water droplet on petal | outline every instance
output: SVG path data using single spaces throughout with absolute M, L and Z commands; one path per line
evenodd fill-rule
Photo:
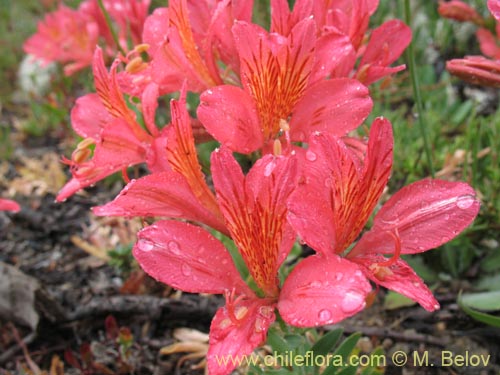
M 471 207 L 475 201 L 475 198 L 471 195 L 464 195 L 459 197 L 458 196 L 456 204 L 458 208 L 463 209 L 467 209 Z
M 316 160 L 317 158 L 316 154 L 310 150 L 309 149 L 306 153 L 306 159 L 312 162 Z
M 352 290 L 345 292 L 344 298 L 341 303 L 341 308 L 344 313 L 349 314 L 354 312 L 361 308 L 365 306 L 365 299 L 363 295 L 357 291 Z
M 332 318 L 332 314 L 330 310 L 326 309 L 323 309 L 319 311 L 318 316 L 319 320 L 321 323 L 329 321 Z
M 335 280 L 338 281 L 342 280 L 343 276 L 343 274 L 339 272 L 338 271 L 335 275 Z
M 191 276 L 192 272 L 192 267 L 185 263 L 183 265 L 182 263 L 181 270 L 182 274 L 187 277 Z
M 181 251 L 180 250 L 179 244 L 175 241 L 174 242 L 173 240 L 168 243 L 168 247 L 172 253 L 176 255 L 180 255 Z
M 141 251 L 143 251 L 147 252 L 152 250 L 155 248 L 155 244 L 150 240 L 145 238 L 141 238 L 140 240 L 139 238 L 137 245 Z
M 265 177 L 269 177 L 272 173 L 276 165 L 274 160 L 272 160 L 272 161 L 268 163 L 264 169 L 264 175 Z

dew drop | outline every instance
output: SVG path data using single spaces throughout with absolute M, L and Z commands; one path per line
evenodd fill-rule
M 264 169 L 264 175 L 265 177 L 269 177 L 272 173 L 276 165 L 273 159 L 270 163 L 268 163 Z
M 309 149 L 306 153 L 306 159 L 312 162 L 314 162 L 317 158 L 316 154 L 310 150 Z
M 322 287 L 322 283 L 318 281 L 314 280 L 316 281 L 312 281 L 309 285 L 310 288 L 320 288 Z
M 475 201 L 474 197 L 470 195 L 465 195 L 458 197 L 456 204 L 458 208 L 463 209 L 467 209 L 471 207 Z
M 141 239 L 139 239 L 138 244 L 137 244 L 141 251 L 143 251 L 147 252 L 153 250 L 155 247 L 155 245 L 151 240 L 143 238 Z
M 183 265 L 182 263 L 181 270 L 182 274 L 187 277 L 191 276 L 192 272 L 192 267 L 185 263 Z
M 328 321 L 332 318 L 332 314 L 330 310 L 326 309 L 323 309 L 318 312 L 318 317 L 320 322 L 323 323 Z
M 175 241 L 174 242 L 173 240 L 168 243 L 168 247 L 173 254 L 178 255 L 179 255 L 181 251 L 180 250 L 179 244 Z
M 365 303 L 365 299 L 363 295 L 356 291 L 352 290 L 346 292 L 340 306 L 343 312 L 347 314 L 353 313 L 354 312 L 363 307 Z
M 343 274 L 339 272 L 338 271 L 335 275 L 335 280 L 337 281 L 341 281 L 343 277 Z

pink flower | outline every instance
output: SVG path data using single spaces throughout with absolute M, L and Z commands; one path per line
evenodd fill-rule
M 340 138 L 324 134 L 313 135 L 310 140 L 309 157 L 305 159 L 304 176 L 289 201 L 289 220 L 301 238 L 318 253 L 310 261 L 301 263 L 293 270 L 289 277 L 305 268 L 311 271 L 333 257 L 343 256 L 345 261 L 357 264 L 366 277 L 375 283 L 396 291 L 418 302 L 426 309 L 432 311 L 439 307 L 431 292 L 406 262 L 400 259 L 400 255 L 419 253 L 439 246 L 453 238 L 469 225 L 477 214 L 480 206 L 473 189 L 465 183 L 434 180 L 423 180 L 405 187 L 391 197 L 376 215 L 372 229 L 363 236 L 346 255 L 345 253 L 359 235 L 375 207 L 389 178 L 392 162 L 393 142 L 391 124 L 386 119 L 376 119 L 372 125 L 365 155 L 360 158 L 359 149 L 353 150 Z M 352 272 L 339 267 L 328 271 L 341 279 L 350 276 Z M 316 282 L 321 282 L 323 275 L 318 272 L 315 276 Z M 286 281 L 282 293 L 294 291 L 288 290 Z M 317 304 L 318 308 L 329 308 L 325 305 Z
M 59 4 L 59 8 L 54 12 L 47 14 L 44 20 L 38 23 L 37 32 L 26 41 L 23 46 L 26 53 L 32 54 L 46 63 L 56 61 L 65 64 L 64 71 L 66 75 L 70 75 L 81 69 L 91 65 L 93 52 L 98 40 L 98 27 L 94 20 L 79 11 L 74 10 Z
M 104 0 L 103 3 L 105 8 L 112 20 L 116 23 L 119 37 L 120 43 L 125 50 L 128 50 L 128 39 L 135 45 L 141 43 L 143 28 L 150 4 L 152 0 Z M 89 0 L 82 2 L 79 8 L 79 12 L 86 14 L 97 23 L 99 30 L 99 35 L 105 38 L 106 46 L 112 46 L 115 44 L 104 16 L 98 4 L 98 0 Z
M 370 112 L 372 105 L 367 89 L 357 81 L 348 79 L 322 80 L 330 71 L 322 69 L 322 64 L 329 64 L 328 58 L 331 54 L 316 54 L 316 27 L 313 19 L 307 18 L 296 24 L 288 37 L 268 32 L 256 25 L 240 21 L 233 26 L 233 33 L 240 59 L 241 77 L 243 88 L 227 85 L 214 87 L 204 92 L 200 97 L 201 103 L 198 109 L 198 117 L 209 133 L 231 150 L 243 153 L 249 153 L 259 149 L 271 152 L 276 141 L 289 132 L 291 141 L 305 141 L 312 131 L 323 131 L 343 135 L 358 126 Z M 333 48 L 339 40 L 335 39 L 326 44 Z M 319 62 L 316 57 L 325 58 Z
M 168 167 L 136 180 L 132 180 L 113 201 L 105 205 L 93 209 L 95 214 L 103 216 L 138 216 L 143 217 L 158 216 L 185 219 L 205 224 L 223 233 L 228 234 L 219 206 L 214 195 L 209 188 L 199 165 L 189 116 L 186 109 L 184 98 L 179 102 L 173 100 L 171 104 L 172 124 L 165 129 L 165 136 L 168 140 L 165 152 L 167 160 Z
M 153 79 L 160 87 L 161 93 L 168 93 L 180 90 L 184 80 L 187 80 L 187 90 L 195 92 L 200 92 L 208 88 L 228 81 L 238 83 L 237 73 L 239 69 L 239 64 L 235 48 L 235 44 L 230 33 L 230 28 L 237 19 L 251 21 L 252 1 L 224 1 L 214 2 L 203 0 L 195 2 L 189 2 L 185 0 L 171 0 L 168 8 L 158 8 L 147 18 L 144 28 L 143 41 L 150 45 L 149 54 L 152 58 L 151 66 Z
M 17 212 L 21 209 L 18 203 L 14 201 L 6 199 L 0 199 L 0 211 L 10 211 Z
M 276 305 L 285 320 L 300 324 L 314 325 L 334 323 L 361 310 L 364 306 L 364 298 L 371 288 L 355 264 L 339 258 L 330 260 L 325 264 L 339 266 L 353 272 L 351 276 L 340 282 L 333 277 L 326 276 L 319 285 L 306 282 L 318 271 L 309 270 L 288 278 L 284 285 L 297 286 L 293 292 L 280 293 L 278 270 L 288 254 L 295 240 L 295 234 L 287 220 L 287 201 L 295 186 L 297 165 L 294 157 L 265 155 L 253 167 L 245 177 L 238 164 L 226 148 L 212 153 L 212 173 L 219 206 L 230 234 L 236 245 L 258 290 L 258 295 L 244 283 L 233 263 L 231 256 L 221 243 L 206 231 L 190 224 L 176 221 L 160 221 L 142 230 L 139 234 L 139 239 L 133 250 L 134 255 L 145 271 L 155 278 L 178 289 L 195 293 L 216 293 L 226 295 L 226 305 L 217 311 L 210 328 L 210 346 L 207 358 L 209 373 L 214 374 L 228 374 L 237 365 L 229 360 L 223 364 L 224 359 L 247 355 L 265 341 L 269 326 L 274 322 Z M 322 312 L 308 304 L 313 296 L 329 306 L 328 312 Z M 297 315 L 295 310 L 301 310 L 304 314 Z
M 331 78 L 349 77 L 355 69 L 354 76 L 363 84 L 368 85 L 384 77 L 402 70 L 406 66 L 389 67 L 392 63 L 396 61 L 411 41 L 411 29 L 399 20 L 389 20 L 370 33 L 368 29 L 370 16 L 375 12 L 378 6 L 378 1 L 352 0 L 330 2 L 326 1 L 312 2 L 305 0 L 297 0 L 291 13 L 288 7 L 288 3 L 284 0 L 273 0 L 271 4 L 272 15 L 271 24 L 271 31 L 287 36 L 296 24 L 301 20 L 313 15 L 316 25 L 319 38 L 317 47 L 320 51 L 325 43 L 333 38 L 337 40 L 337 46 L 334 47 L 337 52 L 332 59 L 331 52 L 331 47 L 323 51 L 329 56 L 330 64 L 325 64 L 326 58 L 322 63 L 323 70 L 329 70 Z M 355 70 L 356 61 L 361 58 Z M 370 41 L 366 45 L 366 40 Z
M 154 120 L 155 113 L 157 106 L 158 88 L 154 83 L 147 86 L 141 96 L 142 112 L 147 131 L 137 121 L 135 113 L 129 108 L 118 86 L 116 75 L 117 61 L 113 64 L 109 73 L 105 68 L 101 49 L 97 47 L 93 62 L 93 70 L 97 94 L 90 94 L 78 99 L 76 104 L 71 114 L 73 128 L 84 139 L 73 153 L 71 160 L 65 160 L 71 167 L 73 178 L 62 188 L 56 199 L 62 201 L 79 190 L 96 182 L 116 172 L 121 171 L 134 164 L 146 162 L 151 170 L 162 170 L 168 166 L 162 157 L 166 139 L 165 135 L 156 126 Z M 91 148 L 95 144 L 95 148 L 92 154 Z

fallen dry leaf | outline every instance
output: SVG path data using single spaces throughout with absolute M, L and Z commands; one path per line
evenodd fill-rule
M 20 157 L 22 165 L 18 167 L 18 174 L 20 175 L 9 182 L 9 194 L 12 196 L 18 193 L 27 196 L 43 196 L 49 193 L 56 194 L 65 183 L 67 178 L 63 170 L 64 165 L 60 161 L 60 157 L 52 151 L 44 154 L 41 158 L 36 158 Z

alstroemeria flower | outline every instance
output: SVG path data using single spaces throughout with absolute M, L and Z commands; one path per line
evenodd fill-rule
M 105 68 L 101 49 L 97 48 L 94 55 L 93 70 L 97 94 L 90 94 L 78 99 L 76 104 L 71 113 L 72 125 L 75 131 L 85 139 L 78 145 L 72 156 L 71 160 L 65 162 L 71 166 L 73 178 L 62 188 L 56 199 L 62 201 L 79 190 L 92 184 L 116 172 L 135 164 L 146 162 L 151 170 L 162 170 L 168 167 L 163 155 L 167 136 L 155 126 L 154 117 L 157 106 L 158 88 L 155 84 L 148 85 L 142 94 L 141 100 L 142 108 L 142 114 L 147 131 L 140 125 L 134 112 L 129 108 L 117 83 L 116 76 L 117 60 L 112 66 L 109 73 Z M 89 147 L 96 145 L 93 154 Z
M 103 4 L 111 19 L 116 23 L 119 42 L 124 49 L 128 51 L 128 40 L 134 45 L 141 43 L 143 28 L 148 12 L 151 0 L 104 0 Z M 100 8 L 97 0 L 87 0 L 82 2 L 79 8 L 79 12 L 89 15 L 97 24 L 99 28 L 99 35 L 105 38 L 106 46 L 113 46 L 115 43 L 108 25 Z
M 99 34 L 98 26 L 92 18 L 82 12 L 72 9 L 60 4 L 57 10 L 46 15 L 43 21 L 38 22 L 37 32 L 33 35 L 25 42 L 23 47 L 26 53 L 32 54 L 41 60 L 47 63 L 55 61 L 65 64 L 64 71 L 66 75 L 70 75 L 81 69 L 91 65 L 94 49 L 97 43 Z
M 274 142 L 284 133 L 289 133 L 291 141 L 305 141 L 313 131 L 323 131 L 343 135 L 355 128 L 365 119 L 371 110 L 372 104 L 367 88 L 356 81 L 345 78 L 341 79 L 323 80 L 330 72 L 324 70 L 320 75 L 323 63 L 329 65 L 330 61 L 317 61 L 316 58 L 326 58 L 327 54 L 316 54 L 316 26 L 313 19 L 307 18 L 297 23 L 287 37 L 274 33 L 269 33 L 259 26 L 240 21 L 235 23 L 232 30 L 237 46 L 241 65 L 240 69 L 243 88 L 227 85 L 214 87 L 204 92 L 200 98 L 201 102 L 198 108 L 198 117 L 209 133 L 231 150 L 243 153 L 250 153 L 261 148 L 266 152 L 272 151 Z
M 219 1 L 215 2 L 203 0 L 192 2 L 184 0 L 171 0 L 167 8 L 158 8 L 147 19 L 144 27 L 143 42 L 151 46 L 148 53 L 152 58 L 151 64 L 152 78 L 160 87 L 161 93 L 168 93 L 180 90 L 183 82 L 187 80 L 187 90 L 195 92 L 201 92 L 208 88 L 228 81 L 237 83 L 238 79 L 239 63 L 230 29 L 236 19 L 250 21 L 253 1 Z
M 368 29 L 370 16 L 375 12 L 378 6 L 378 1 L 355 0 L 339 1 L 325 1 L 313 2 L 306 0 L 297 0 L 292 11 L 289 10 L 288 2 L 284 0 L 272 0 L 271 5 L 271 31 L 287 37 L 293 28 L 299 21 L 312 15 L 316 23 L 319 38 L 317 47 L 320 51 L 326 41 L 337 40 L 334 49 L 338 52 L 331 58 L 331 45 L 325 48 L 325 52 L 330 56 L 330 64 L 325 63 L 326 59 L 321 59 L 322 69 L 328 72 L 331 78 L 335 78 L 353 76 L 364 84 L 368 85 L 382 78 L 404 69 L 405 65 L 393 67 L 390 66 L 402 53 L 411 41 L 411 29 L 400 20 L 389 20 L 370 32 Z M 354 69 L 358 59 L 361 60 Z M 369 39 L 368 45 L 364 43 Z
M 190 119 L 184 98 L 179 101 L 171 100 L 171 112 L 172 118 L 171 125 L 166 128 L 164 132 L 168 142 L 164 151 L 169 167 L 136 180 L 132 180 L 113 201 L 103 206 L 96 207 L 92 210 L 96 215 L 105 216 L 147 217 L 154 216 L 186 219 L 205 224 L 223 233 L 229 234 L 214 195 L 207 184 L 198 161 Z
M 391 197 L 376 215 L 372 229 L 362 237 L 347 255 L 345 253 L 359 235 L 376 205 L 388 180 L 392 164 L 392 154 L 393 142 L 391 124 L 386 119 L 376 119 L 372 125 L 364 158 L 359 158 L 359 150 L 354 151 L 340 138 L 324 134 L 312 135 L 308 152 L 316 157 L 306 158 L 302 182 L 289 200 L 289 220 L 302 239 L 319 253 L 315 259 L 304 265 L 311 268 L 320 267 L 325 260 L 341 255 L 359 266 L 368 279 L 378 284 L 403 294 L 419 303 L 430 312 L 440 306 L 430 291 L 406 262 L 400 259 L 400 255 L 418 253 L 437 247 L 455 237 L 470 224 L 477 214 L 480 206 L 473 189 L 465 183 L 434 180 L 423 180 L 407 186 Z M 347 271 L 340 269 L 329 271 L 340 273 L 340 278 L 350 277 Z M 316 274 L 316 282 L 321 282 L 322 274 Z M 290 278 L 299 269 L 300 265 L 290 273 Z M 281 293 L 286 291 L 286 282 Z
M 14 201 L 6 199 L 0 199 L 0 211 L 11 211 L 16 212 L 20 211 L 20 207 L 18 203 Z
M 231 257 L 222 244 L 206 231 L 190 224 L 176 221 L 160 221 L 142 230 L 139 234 L 139 239 L 133 250 L 134 255 L 144 270 L 158 280 L 188 292 L 225 294 L 227 304 L 217 311 L 210 328 L 210 346 L 207 359 L 210 374 L 229 374 L 236 364 L 226 358 L 248 355 L 266 339 L 268 329 L 275 319 L 275 309 L 277 305 L 284 319 L 303 325 L 305 317 L 308 325 L 327 324 L 337 322 L 361 310 L 364 306 L 364 298 L 371 286 L 364 278 L 356 265 L 342 259 L 330 260 L 329 265 L 337 265 L 353 272 L 352 276 L 341 281 L 332 276 L 325 276 L 320 285 L 307 282 L 317 271 L 300 272 L 296 279 L 287 277 L 288 285 L 298 285 L 295 293 L 280 293 L 278 270 L 289 252 L 295 240 L 295 234 L 287 220 L 287 201 L 296 184 L 297 164 L 294 157 L 266 155 L 258 161 L 245 177 L 237 162 L 226 148 L 212 153 L 212 173 L 218 202 L 229 232 L 246 264 L 251 277 L 259 290 L 258 295 L 247 286 L 236 270 Z M 329 306 L 327 311 L 320 311 L 308 304 L 313 296 Z M 297 318 L 296 310 L 303 310 L 307 305 L 308 311 Z

